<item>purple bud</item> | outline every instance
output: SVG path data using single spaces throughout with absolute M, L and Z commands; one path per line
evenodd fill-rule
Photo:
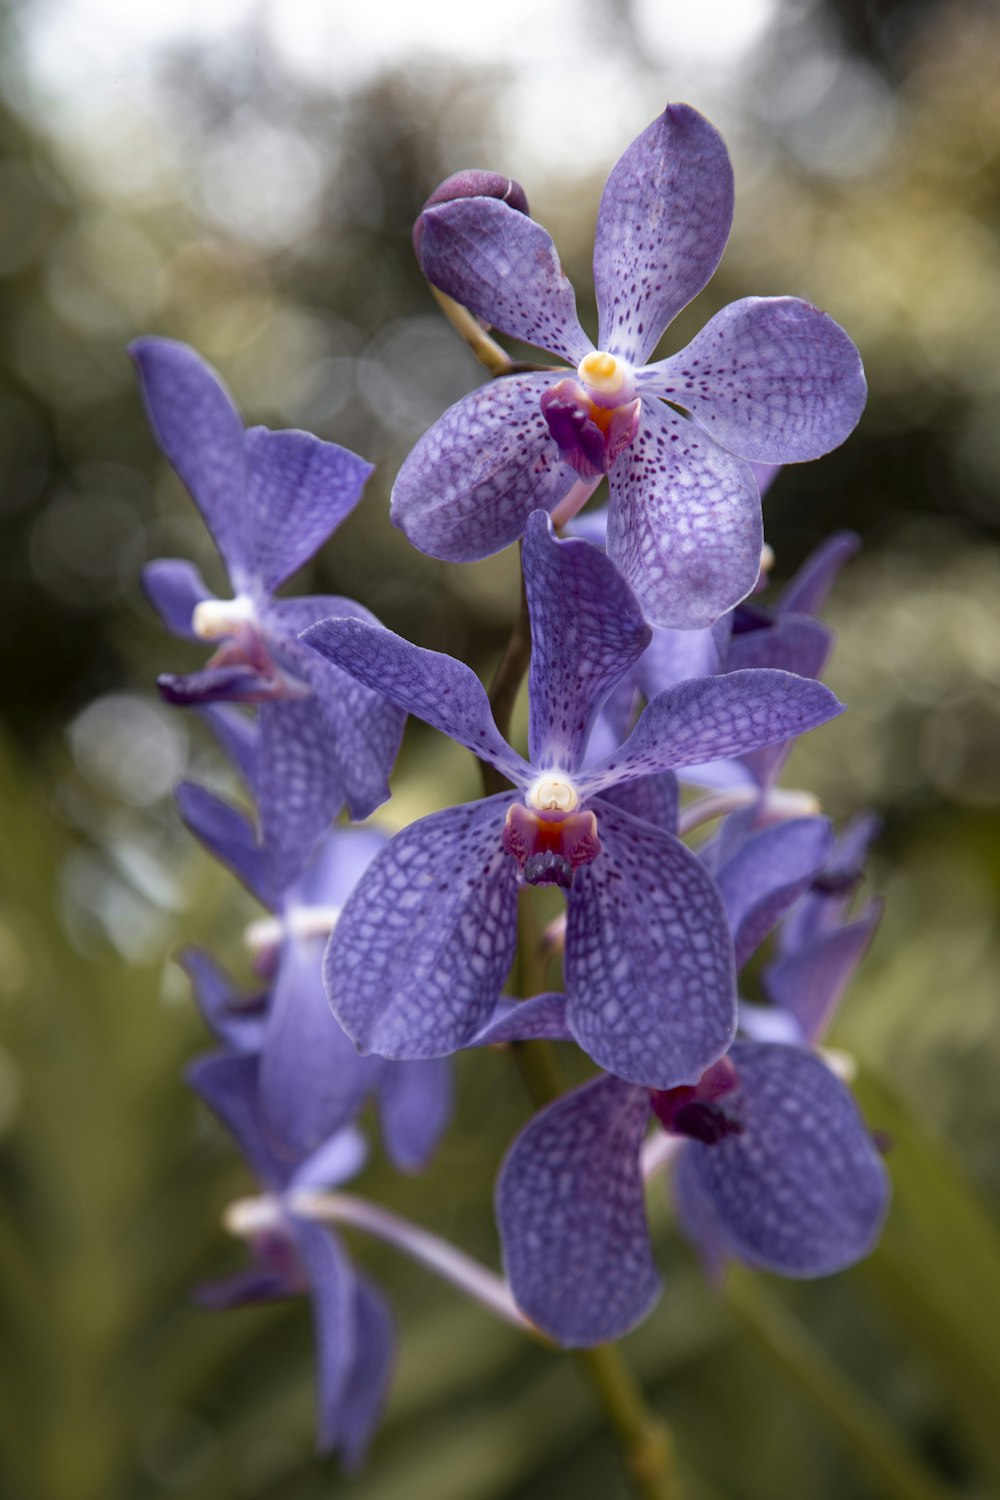
M 425 202 L 415 222 L 412 235 L 414 250 L 419 261 L 423 226 L 423 214 L 426 209 L 444 203 L 473 197 L 496 198 L 522 214 L 528 215 L 529 211 L 526 195 L 521 185 L 513 179 L 494 172 L 477 169 L 464 169 L 448 177 L 436 188 Z

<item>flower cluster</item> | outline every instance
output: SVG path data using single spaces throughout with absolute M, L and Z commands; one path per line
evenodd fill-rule
M 842 711 L 820 678 L 833 638 L 815 614 L 855 539 L 836 535 L 768 606 L 759 497 L 778 465 L 821 455 L 849 435 L 865 402 L 864 376 L 851 340 L 827 315 L 794 298 L 744 299 L 718 313 L 684 351 L 650 362 L 665 328 L 715 271 L 732 222 L 732 169 L 719 133 L 691 107 L 669 106 L 614 167 L 599 210 L 594 269 L 600 323 L 596 347 L 578 324 L 573 291 L 518 185 L 493 173 L 462 172 L 430 197 L 413 239 L 424 272 L 482 339 L 490 326 L 567 360 L 567 368 L 512 369 L 446 411 L 405 460 L 392 493 L 392 517 L 419 549 L 456 562 L 481 557 L 520 538 L 530 655 L 527 753 L 511 744 L 478 677 L 464 663 L 401 640 L 353 600 L 277 593 L 358 501 L 370 467 L 350 452 L 300 432 L 246 431 L 217 376 L 187 347 L 147 338 L 133 349 L 158 442 L 201 510 L 229 575 L 232 598 L 214 598 L 189 563 L 167 559 L 146 569 L 146 591 L 170 630 L 215 648 L 202 671 L 159 679 L 165 699 L 201 710 L 246 786 L 252 814 L 189 782 L 177 792 L 182 817 L 200 841 L 241 879 L 265 910 L 247 929 L 256 982 L 242 987 L 201 951 L 183 958 L 219 1050 L 192 1066 L 190 1081 L 235 1136 L 261 1188 L 226 1215 L 253 1250 L 254 1269 L 201 1294 L 214 1306 L 308 1290 L 316 1310 L 320 1443 L 357 1462 L 382 1404 L 392 1359 L 392 1323 L 380 1293 L 352 1266 L 330 1225 L 347 1221 L 389 1238 L 509 1319 L 572 1346 L 614 1340 L 648 1312 L 659 1291 L 644 1207 L 647 1178 L 669 1164 L 677 1218 L 715 1276 L 734 1258 L 791 1276 L 824 1276 L 866 1255 L 878 1236 L 889 1194 L 882 1160 L 822 1036 L 876 926 L 877 907 L 851 912 L 874 824 L 863 819 L 838 842 L 813 798 L 777 784 L 792 743 Z M 542 1108 L 509 1150 L 496 1190 L 506 1281 L 342 1187 L 364 1164 L 358 1113 L 374 1100 L 387 1157 L 404 1172 L 426 1164 L 450 1118 L 450 1057 L 468 1046 L 575 1044 L 597 1068 L 591 1081 Z M 471 750 L 501 791 L 418 819 L 391 838 L 365 821 L 383 800 L 407 713 Z M 560 891 L 566 909 L 538 942 L 520 929 L 519 910 L 544 885 Z M 558 964 L 561 985 L 516 999 L 506 992 L 515 956 L 530 946 L 536 974 Z M 573 518 L 606 475 L 609 507 Z M 753 958 L 757 1000 L 739 976 Z

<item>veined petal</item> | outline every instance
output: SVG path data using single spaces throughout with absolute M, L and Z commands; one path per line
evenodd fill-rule
M 790 1276 L 811 1277 L 833 1273 L 857 1261 L 873 1248 L 884 1219 L 890 1189 L 883 1163 L 847 1088 L 818 1057 L 804 1049 L 772 1044 L 743 1042 L 733 1045 L 731 1056 L 739 1078 L 738 1091 L 726 1097 L 726 1111 L 738 1118 L 743 1128 L 710 1145 L 690 1141 L 683 1150 L 683 1170 L 694 1175 L 722 1224 L 733 1251 L 747 1262 Z
M 504 794 L 430 815 L 398 833 L 365 872 L 346 905 L 331 938 L 324 965 L 327 992 L 336 1015 L 361 1050 L 404 1059 L 443 1056 L 469 1043 L 492 1013 L 513 959 L 516 940 L 517 868 L 500 843 L 504 819 L 514 795 Z
M 650 823 L 670 834 L 677 834 L 679 807 L 679 789 L 677 779 L 673 772 L 663 772 L 655 775 L 641 777 L 602 789 L 602 801 L 612 804 L 634 817 Z
M 434 285 L 500 331 L 562 357 L 575 367 L 593 347 L 578 322 L 574 290 L 562 269 L 555 247 L 548 233 L 530 217 L 495 197 L 469 197 L 437 205 L 423 211 L 419 258 L 425 274 Z
M 453 1106 L 452 1065 L 445 1057 L 403 1062 L 381 1060 L 378 1083 L 379 1111 L 386 1154 L 399 1170 L 415 1173 L 427 1166 L 451 1117 Z
M 529 684 L 529 753 L 532 766 L 542 770 L 555 766 L 571 772 L 578 767 L 600 705 L 649 643 L 651 632 L 630 589 L 603 551 L 580 539 L 556 540 L 548 515 L 536 511 L 528 521 L 523 550 L 524 582 L 531 624 L 532 645 Z
M 786 463 L 816 458 L 841 444 L 855 427 L 865 406 L 867 389 L 859 353 L 845 331 L 825 313 L 795 297 L 741 299 L 718 312 L 684 350 L 639 372 L 636 383 L 640 391 L 667 398 L 688 410 L 721 446 L 747 459 L 768 463 Z
M 535 1039 L 572 1040 L 572 1035 L 566 1024 L 566 996 L 561 993 L 543 993 L 519 1002 L 501 1000 L 493 1017 L 475 1039 L 475 1046 L 489 1046 L 507 1042 Z
M 719 447 L 699 426 L 653 399 L 644 401 L 639 433 L 633 445 L 613 464 L 609 477 L 611 496 L 608 531 L 608 553 L 636 593 L 651 624 L 682 630 L 708 627 L 753 590 L 758 578 L 763 534 L 759 495 L 750 465 Z
M 834 844 L 833 831 L 828 819 L 820 817 L 803 817 L 776 824 L 751 835 L 735 854 L 716 873 L 715 877 L 725 905 L 735 945 L 737 969 L 741 968 L 792 904 L 804 891 L 828 858 Z
M 648 1094 L 614 1077 L 603 1077 L 559 1099 L 536 1116 L 515 1141 L 503 1165 L 497 1185 L 496 1204 L 506 1272 L 518 1306 L 545 1332 L 566 1346 L 588 1346 L 619 1338 L 647 1314 L 660 1294 L 661 1282 L 653 1266 L 639 1153 L 649 1118 Z
M 345 803 L 344 788 L 339 763 L 328 724 L 315 696 L 303 700 L 261 705 L 257 781 L 256 787 L 263 846 L 266 852 L 272 889 L 281 893 L 298 876 Z
M 386 629 L 353 620 L 325 620 L 305 632 L 302 639 L 327 660 L 467 748 L 517 785 L 527 785 L 532 779 L 531 769 L 508 745 L 496 727 L 485 689 L 470 668 L 445 654 L 418 647 Z
M 594 276 L 600 320 L 598 347 L 635 364 L 643 363 L 677 313 L 705 286 L 719 263 L 732 225 L 734 192 L 732 166 L 723 139 L 706 118 L 686 104 L 670 105 L 627 149 L 613 169 L 604 190 L 598 214 L 594 256 Z
M 775 617 L 772 624 L 764 628 L 733 635 L 727 656 L 726 670 L 779 669 L 803 678 L 818 678 L 823 670 L 833 644 L 833 632 L 822 622 L 803 615 L 783 614 Z M 749 751 L 744 758 L 744 765 L 759 787 L 767 787 L 773 784 L 794 745 L 794 740 L 790 739 Z
M 430 555 L 452 561 L 469 561 L 489 556 L 518 539 L 532 510 L 552 511 L 577 480 L 574 470 L 562 462 L 541 410 L 541 397 L 553 381 L 552 373 L 542 372 L 505 376 L 479 388 L 447 410 L 412 449 L 399 471 L 391 495 L 391 518 L 416 548 Z
M 362 1462 L 385 1403 L 395 1361 L 396 1339 L 393 1321 L 384 1297 L 363 1274 L 355 1271 L 355 1318 L 356 1332 L 354 1356 L 340 1403 L 338 1448 L 341 1463 L 348 1472 L 355 1472 Z
M 193 611 L 198 604 L 215 597 L 206 586 L 199 570 L 191 563 L 184 560 L 171 558 L 154 561 L 143 567 L 141 578 L 144 593 L 168 629 L 175 635 L 192 640 L 198 639 L 192 627 Z
M 602 853 L 590 864 L 579 869 L 569 894 L 565 958 L 568 1024 L 579 1045 L 604 1068 L 633 1082 L 664 1089 L 694 1082 L 727 1049 L 736 1028 L 736 1000 L 732 944 L 719 891 L 696 856 L 676 838 L 599 800 L 590 804 L 597 817 Z
M 784 672 L 763 669 L 728 673 L 714 677 L 683 682 L 659 695 L 647 705 L 629 739 L 615 753 L 575 778 L 583 796 L 634 777 L 741 755 L 762 745 L 783 741 L 816 727 L 843 711 L 843 706 L 825 685 Z
M 197 505 L 237 588 L 249 579 L 247 552 L 246 468 L 243 425 L 230 396 L 214 371 L 189 346 L 160 337 L 135 340 L 129 351 L 136 363 L 146 410 L 159 445 Z
M 247 568 L 267 593 L 271 593 L 289 575 L 306 562 L 357 504 L 374 466 L 347 449 L 298 430 L 276 431 L 256 426 L 245 433 L 247 464 Z

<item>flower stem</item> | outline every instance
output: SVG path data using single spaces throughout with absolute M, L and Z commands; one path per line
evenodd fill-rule
M 489 688 L 489 701 L 497 727 L 503 737 L 509 740 L 512 715 L 518 692 L 529 665 L 531 646 L 531 634 L 526 594 L 522 577 L 519 612 L 507 645 Z M 507 789 L 507 782 L 494 767 L 482 762 L 481 771 L 485 796 Z

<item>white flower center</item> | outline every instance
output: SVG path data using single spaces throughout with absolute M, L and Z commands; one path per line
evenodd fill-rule
M 535 811 L 547 811 L 565 813 L 572 813 L 580 804 L 580 796 L 572 782 L 565 774 L 558 771 L 554 771 L 541 774 L 526 792 L 526 804 Z
M 239 1199 L 229 1204 L 223 1213 L 223 1224 L 227 1231 L 236 1237 L 249 1239 L 261 1233 L 278 1228 L 283 1224 L 282 1206 L 278 1198 L 271 1194 Z
M 605 396 L 616 396 L 629 383 L 630 373 L 629 367 L 625 362 L 606 352 L 600 351 L 592 351 L 579 363 L 578 372 L 580 380 L 591 389 Z
M 204 640 L 214 640 L 234 634 L 241 625 L 254 622 L 257 618 L 253 601 L 247 595 L 239 595 L 230 600 L 205 600 L 198 603 L 193 610 L 191 624 L 195 635 Z

